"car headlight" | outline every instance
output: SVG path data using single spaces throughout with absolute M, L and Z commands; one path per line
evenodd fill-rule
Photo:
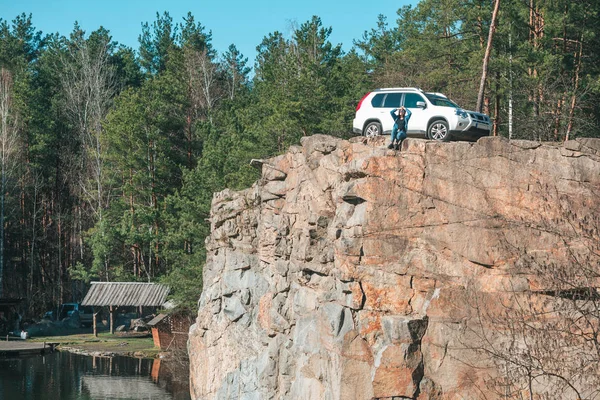
M 464 119 L 468 118 L 467 117 L 467 113 L 464 110 L 460 109 L 456 109 L 455 112 L 455 114 Z

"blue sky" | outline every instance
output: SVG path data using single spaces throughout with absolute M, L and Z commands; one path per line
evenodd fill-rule
M 69 35 L 76 20 L 88 34 L 102 25 L 110 31 L 114 40 L 131 47 L 138 49 L 137 37 L 141 32 L 141 23 L 155 21 L 156 12 L 168 11 L 175 22 L 180 22 L 189 10 L 213 35 L 213 46 L 221 54 L 233 43 L 253 63 L 256 53 L 256 47 L 269 32 L 280 31 L 289 38 L 292 26 L 308 21 L 314 15 L 319 15 L 325 27 L 332 27 L 333 31 L 330 40 L 335 44 L 341 43 L 345 52 L 351 48 L 353 39 L 360 39 L 364 31 L 375 28 L 378 14 L 384 14 L 388 19 L 388 23 L 393 27 L 397 17 L 396 11 L 403 5 L 416 4 L 418 0 L 382 0 L 371 3 L 367 0 L 330 1 L 322 0 L 273 1 L 269 0 L 258 1 L 186 0 L 159 1 L 153 0 L 95 0 L 0 0 L 0 18 L 11 21 L 14 17 L 23 12 L 33 14 L 33 22 L 36 28 L 44 33 L 58 32 L 63 35 Z

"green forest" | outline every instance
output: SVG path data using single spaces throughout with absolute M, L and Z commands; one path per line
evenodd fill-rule
M 258 45 L 254 66 L 232 43 L 222 54 L 213 47 L 211 31 L 191 14 L 177 20 L 167 13 L 157 13 L 155 20 L 141 24 L 138 49 L 123 46 L 102 27 L 86 33 L 76 24 L 68 37 L 37 31 L 32 15 L 21 14 L 10 20 L 0 20 L 0 296 L 28 298 L 28 314 L 34 317 L 64 301 L 81 300 L 90 280 L 167 282 L 182 305 L 193 306 L 200 295 L 210 206 L 213 192 L 247 187 L 259 177 L 259 171 L 249 165 L 250 159 L 276 156 L 306 136 L 318 133 L 350 138 L 356 105 L 363 95 L 374 88 L 410 86 L 443 93 L 467 109 L 476 108 L 486 50 L 491 43 L 481 109 L 492 118 L 493 134 L 516 139 L 559 142 L 580 137 L 600 137 L 600 2 L 593 0 L 421 0 L 418 5 L 399 8 L 395 22 L 380 16 L 371 30 L 356 38 L 349 52 L 330 40 L 331 31 L 317 15 L 286 33 L 269 32 Z M 494 6 L 498 5 L 497 22 L 492 25 Z

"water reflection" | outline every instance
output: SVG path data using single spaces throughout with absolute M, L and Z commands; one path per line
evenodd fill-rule
M 27 400 L 79 400 L 102 399 L 160 399 L 189 400 L 189 372 L 187 364 L 177 362 L 123 357 L 105 358 L 84 356 L 65 352 L 57 352 L 45 356 L 5 359 L 0 359 L 0 400 L 22 399 Z
M 136 399 L 162 399 L 171 400 L 173 397 L 162 388 L 149 381 L 144 377 L 137 376 L 131 377 L 97 376 L 98 375 L 84 375 L 82 378 L 82 388 L 81 392 L 92 398 Z

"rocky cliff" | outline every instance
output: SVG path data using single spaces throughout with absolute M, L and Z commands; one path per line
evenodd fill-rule
M 212 232 L 206 243 L 208 254 L 197 320 L 190 332 L 191 383 L 192 399 L 413 399 L 496 398 L 487 382 L 497 364 L 482 362 L 486 353 L 469 323 L 481 321 L 482 310 L 496 309 L 508 293 L 534 293 L 547 297 L 549 290 L 533 265 L 568 265 L 574 249 L 590 252 L 583 238 L 596 237 L 600 186 L 600 139 L 581 139 L 558 146 L 488 137 L 473 143 L 441 143 L 412 139 L 405 140 L 402 151 L 386 150 L 383 138 L 344 140 L 318 135 L 309 137 L 280 157 L 253 162 L 262 170 L 262 178 L 250 189 L 238 192 L 226 190 L 214 195 L 211 216 Z

